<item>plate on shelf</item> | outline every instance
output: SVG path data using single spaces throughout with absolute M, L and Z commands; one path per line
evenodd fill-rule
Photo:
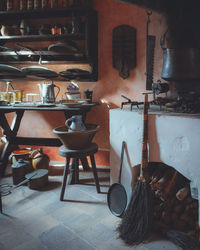
M 58 74 L 64 78 L 71 79 L 77 79 L 81 77 L 88 77 L 90 76 L 90 72 L 89 71 L 76 68 L 71 68 L 73 69 L 68 69 L 65 71 L 58 72 L 60 73 Z
M 58 77 L 58 75 L 55 71 L 51 70 L 50 69 L 46 67 L 36 66 L 30 66 L 28 67 L 24 67 L 21 69 L 22 73 L 24 73 L 27 77 L 40 79 L 44 79 L 48 78 L 49 79 Z
M 53 44 L 49 45 L 48 47 L 48 51 L 51 51 L 59 53 L 74 52 L 79 52 L 79 49 L 76 43 L 72 41 L 67 41 L 65 42 L 60 42 Z
M 4 64 L 0 64 L 0 77 L 4 76 L 8 77 L 8 76 L 12 78 L 13 79 L 15 77 L 23 77 L 24 75 L 24 73 L 19 69 L 15 67 L 8 65 Z

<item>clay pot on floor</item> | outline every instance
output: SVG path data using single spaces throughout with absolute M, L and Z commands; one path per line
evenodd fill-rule
M 48 169 L 49 165 L 50 159 L 48 155 L 43 153 L 42 150 L 42 149 L 33 150 L 31 154 L 30 153 L 30 157 L 32 160 L 32 165 L 35 170 L 40 169 Z

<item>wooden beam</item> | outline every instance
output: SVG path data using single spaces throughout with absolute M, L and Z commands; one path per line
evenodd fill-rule
M 139 7 L 149 10 L 160 12 L 165 12 L 166 9 L 166 5 L 165 1 L 161 0 L 116 0 L 114 1 L 130 4 L 132 4 Z

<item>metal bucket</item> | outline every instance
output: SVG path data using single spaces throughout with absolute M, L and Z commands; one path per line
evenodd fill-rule
M 170 81 L 180 81 L 195 80 L 199 80 L 200 78 L 200 49 L 198 48 L 163 48 L 163 64 L 161 76 L 164 79 Z

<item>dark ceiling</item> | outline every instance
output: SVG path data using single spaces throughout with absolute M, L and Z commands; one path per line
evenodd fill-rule
M 116 1 L 129 4 L 132 4 L 147 10 L 151 10 L 163 14 L 166 18 L 168 26 L 168 34 L 170 38 L 168 38 L 170 47 L 191 47 L 200 48 L 200 0 L 114 0 Z

